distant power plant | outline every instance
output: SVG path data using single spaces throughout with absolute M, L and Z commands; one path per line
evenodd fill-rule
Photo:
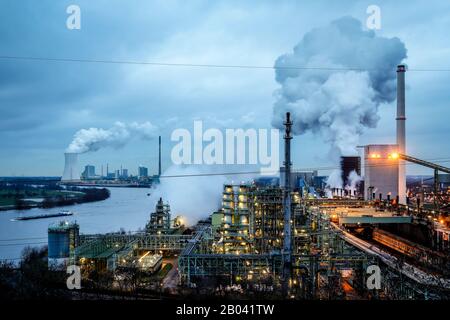
M 109 163 L 106 164 L 106 175 L 103 174 L 103 164 L 101 167 L 101 174 L 97 175 L 95 172 L 95 165 L 86 165 L 83 172 L 81 173 L 78 166 L 78 153 L 74 152 L 65 152 L 65 162 L 64 171 L 61 180 L 63 182 L 80 182 L 80 179 L 86 180 L 107 179 L 114 179 L 118 180 L 131 178 L 132 176 L 128 170 L 120 166 L 120 170 L 118 169 L 110 173 Z M 146 179 L 149 177 L 148 168 L 140 165 L 137 171 L 137 177 L 140 179 Z M 153 177 L 157 177 L 158 179 L 161 174 L 162 170 L 161 155 L 161 136 L 159 136 L 158 147 L 158 175 Z

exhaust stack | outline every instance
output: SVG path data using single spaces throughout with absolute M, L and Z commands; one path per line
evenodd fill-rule
M 284 137 L 285 143 L 285 158 L 284 163 L 285 169 L 284 199 L 283 203 L 284 211 L 284 227 L 283 256 L 283 292 L 286 296 L 289 291 L 289 285 L 291 278 L 291 257 L 292 253 L 291 236 L 291 173 L 291 155 L 290 146 L 292 137 L 291 132 L 292 123 L 290 117 L 290 112 L 286 112 L 286 121 L 284 122 L 285 128 L 285 133 Z
M 405 124 L 406 120 L 405 109 L 405 75 L 406 69 L 405 65 L 398 65 L 397 70 L 397 116 L 396 120 L 397 124 L 397 138 L 398 152 L 401 154 L 406 154 L 406 137 Z M 398 160 L 399 166 L 398 184 L 398 188 L 399 204 L 406 204 L 406 169 L 404 160 L 400 159 Z
M 161 167 L 161 136 L 159 136 L 159 156 L 158 171 L 158 176 L 161 176 L 161 170 L 162 172 Z

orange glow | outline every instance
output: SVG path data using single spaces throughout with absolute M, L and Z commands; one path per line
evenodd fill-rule
M 388 155 L 389 160 L 390 159 L 397 159 L 399 158 L 399 154 L 395 152 Z

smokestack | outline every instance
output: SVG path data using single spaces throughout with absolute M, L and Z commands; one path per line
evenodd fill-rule
M 283 255 L 283 292 L 286 296 L 288 293 L 289 284 L 291 277 L 291 254 L 292 250 L 291 241 L 291 175 L 291 162 L 290 145 L 292 137 L 291 133 L 292 123 L 290 117 L 290 112 L 286 112 L 286 121 L 284 122 L 285 128 L 285 133 L 284 137 L 285 143 L 285 158 L 284 163 L 285 169 L 284 200 L 284 232 Z
M 65 164 L 64 171 L 62 176 L 61 181 L 68 181 L 66 182 L 72 181 L 76 181 L 80 180 L 80 174 L 78 169 L 77 158 L 78 154 L 76 153 L 65 153 Z
M 406 153 L 406 141 L 405 124 L 406 120 L 405 111 L 405 75 L 406 69 L 405 65 L 397 65 L 397 116 L 396 120 L 397 124 L 397 139 L 398 151 L 401 155 Z M 398 186 L 399 204 L 406 204 L 406 169 L 404 160 L 400 159 L 398 161 L 399 167 Z
M 161 176 L 161 136 L 159 136 L 159 161 L 158 172 L 158 176 Z

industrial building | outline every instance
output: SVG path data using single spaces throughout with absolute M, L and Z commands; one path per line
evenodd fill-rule
M 398 156 L 393 157 L 392 155 L 398 155 L 398 145 L 368 145 L 364 147 L 364 178 L 364 197 L 368 200 L 373 200 L 378 198 L 384 200 L 388 198 L 394 199 L 398 196 L 399 184 L 399 161 Z
M 351 173 L 354 172 L 359 176 L 361 176 L 361 158 L 358 156 L 342 156 L 341 159 L 340 163 L 341 173 L 341 178 L 343 182 L 343 186 L 345 190 L 345 187 L 351 186 L 351 182 L 349 178 Z
M 81 176 L 82 176 L 83 179 L 93 179 L 97 177 L 95 171 L 95 166 L 93 165 L 86 165 L 84 170 Z
M 314 180 L 318 175 L 318 174 L 317 170 L 313 171 L 291 171 L 291 176 L 290 180 L 292 189 L 299 189 L 303 187 L 315 186 L 314 185 Z M 280 167 L 280 183 L 282 187 L 284 187 L 285 173 L 286 170 L 285 167 Z
M 162 198 L 160 198 L 156 205 L 155 211 L 151 213 L 149 222 L 148 223 L 146 229 L 148 233 L 159 234 L 165 234 L 172 233 L 173 229 L 171 225 L 171 220 L 170 207 L 168 204 L 164 204 Z
M 148 168 L 143 166 L 139 166 L 138 169 L 138 177 L 141 178 L 147 178 L 148 176 Z

